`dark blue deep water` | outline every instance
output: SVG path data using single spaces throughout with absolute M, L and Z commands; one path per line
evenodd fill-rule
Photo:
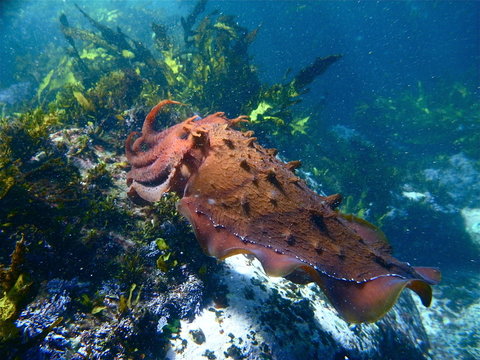
M 0 265 L 0 359 L 51 359 L 190 358 L 178 349 L 183 330 L 193 338 L 187 347 L 210 346 L 199 359 L 302 359 L 285 344 L 291 335 L 277 335 L 256 353 L 233 341 L 226 352 L 193 331 L 187 332 L 185 324 L 214 303 L 220 313 L 228 286 L 214 276 L 223 267 L 201 253 L 188 226 L 171 207 L 157 205 L 141 210 L 126 199 L 124 142 L 129 132 L 139 130 L 146 113 L 157 101 L 168 97 L 187 104 L 188 110 L 172 113 L 169 125 L 195 113 L 200 118 L 216 111 L 226 111 L 229 117 L 257 114 L 262 104 L 270 106 L 251 124 L 261 145 L 278 148 L 281 160 L 302 160 L 300 176 L 321 195 L 343 193 L 341 210 L 367 220 L 383 229 L 397 258 L 415 265 L 439 267 L 444 280 L 434 288 L 432 308 L 417 307 L 413 322 L 424 336 L 420 352 L 413 356 L 405 339 L 367 350 L 354 350 L 340 334 L 331 352 L 321 350 L 322 335 L 305 348 L 305 359 L 480 359 L 480 103 L 480 1 L 207 1 L 193 19 L 191 13 L 200 2 L 178 0 L 26 1 L 0 1 Z M 293 79 L 318 58 L 339 55 L 337 60 L 293 93 Z M 211 25 L 202 45 L 194 44 L 208 18 Z M 273 97 L 274 90 L 290 91 L 286 97 Z M 357 339 L 377 336 L 360 330 Z M 294 319 L 313 327 L 300 314 Z M 255 341 L 254 334 L 244 333 L 243 338 Z M 15 283 L 24 277 L 29 286 Z M 151 24 L 160 24 L 155 34 Z

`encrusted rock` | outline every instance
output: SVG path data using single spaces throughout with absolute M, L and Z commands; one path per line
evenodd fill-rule
M 296 285 L 281 278 L 270 278 L 265 275 L 257 260 L 242 255 L 228 258 L 222 271 L 218 276 L 220 281 L 228 286 L 228 306 L 217 310 L 213 303 L 202 310 L 191 322 L 181 320 L 181 330 L 177 337 L 171 340 L 172 346 L 167 355 L 168 359 L 276 359 L 280 360 L 331 359 L 428 359 L 429 342 L 424 329 L 420 322 L 417 308 L 409 293 L 403 294 L 394 309 L 377 323 L 352 326 L 342 320 L 317 287 L 313 285 Z M 205 335 L 205 342 L 197 343 L 190 334 L 199 330 Z

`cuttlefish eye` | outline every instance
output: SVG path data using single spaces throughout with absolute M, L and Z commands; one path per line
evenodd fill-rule
M 188 134 L 187 132 L 183 132 L 179 134 L 178 137 L 179 139 L 184 140 L 188 138 Z

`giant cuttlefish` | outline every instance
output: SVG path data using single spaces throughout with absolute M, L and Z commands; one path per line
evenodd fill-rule
M 138 201 L 156 202 L 167 192 L 179 193 L 178 209 L 191 223 L 200 244 L 207 254 L 221 259 L 238 254 L 251 254 L 258 258 L 267 274 L 273 276 L 282 276 L 299 283 L 314 282 L 319 285 L 336 309 L 346 321 L 356 323 L 377 321 L 391 308 L 404 288 L 409 288 L 418 294 L 424 306 L 429 306 L 432 298 L 431 285 L 440 282 L 440 272 L 436 268 L 413 267 L 394 258 L 390 247 L 382 231 L 362 219 L 336 211 L 342 199 L 339 194 L 323 197 L 308 188 L 305 182 L 294 173 L 300 161 L 285 163 L 279 160 L 274 149 L 266 149 L 259 145 L 251 131 L 240 132 L 233 127 L 247 118 L 243 116 L 230 120 L 221 111 L 199 120 L 197 115 L 162 131 L 155 131 L 154 126 L 156 114 L 167 104 L 180 104 L 170 100 L 164 100 L 154 107 L 146 118 L 141 133 L 131 133 L 126 142 L 126 155 L 132 167 L 127 176 L 130 197 Z

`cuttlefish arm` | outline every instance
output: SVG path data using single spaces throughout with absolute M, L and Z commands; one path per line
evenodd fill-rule
M 391 308 L 404 288 L 409 288 L 418 294 L 426 307 L 430 304 L 432 296 L 431 286 L 440 281 L 440 272 L 433 268 L 415 268 L 394 258 L 384 235 L 379 229 L 364 220 L 336 211 L 341 199 L 339 195 L 323 197 L 310 190 L 305 182 L 294 174 L 299 162 L 283 163 L 275 157 L 276 151 L 260 147 L 250 132 L 239 132 L 233 128 L 238 122 L 245 121 L 245 117 L 227 119 L 223 113 L 216 113 L 199 120 L 193 117 L 163 131 L 155 131 L 153 126 L 155 115 L 163 106 L 173 102 L 165 101 L 154 108 L 147 118 L 141 134 L 132 134 L 127 141 L 126 152 L 132 167 L 126 178 L 130 188 L 129 194 L 132 198 L 149 202 L 158 201 L 165 192 L 172 191 L 182 196 L 177 208 L 191 223 L 201 247 L 209 255 L 221 259 L 243 253 L 257 256 L 268 275 L 285 277 L 298 283 L 315 282 L 320 286 L 339 313 L 349 322 L 370 322 L 378 320 Z

